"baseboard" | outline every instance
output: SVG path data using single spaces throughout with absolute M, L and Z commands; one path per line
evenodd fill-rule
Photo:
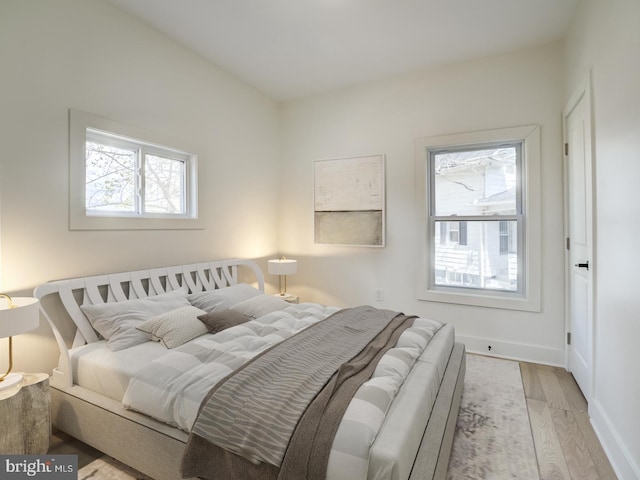
M 613 426 L 601 404 L 595 399 L 590 402 L 588 411 L 593 428 L 619 480 L 635 480 L 640 479 L 640 466 L 634 460 Z
M 564 349 L 554 349 L 537 345 L 500 341 L 494 339 L 461 335 L 456 332 L 456 340 L 465 344 L 467 352 L 488 355 L 513 360 L 536 363 L 554 366 L 565 367 L 565 354 Z

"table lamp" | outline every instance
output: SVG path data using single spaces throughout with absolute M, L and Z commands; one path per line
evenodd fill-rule
M 281 258 L 268 261 L 268 271 L 270 274 L 279 275 L 279 297 L 287 297 L 286 288 L 286 276 L 294 274 L 297 272 L 297 260 L 289 259 L 282 257 Z
M 7 371 L 0 378 L 0 391 L 22 382 L 22 374 L 10 373 L 13 366 L 13 357 L 12 336 L 30 331 L 36 328 L 39 324 L 39 304 L 37 299 L 29 297 L 15 297 L 13 298 L 6 294 L 0 293 L 0 298 L 4 298 L 7 301 L 0 300 L 0 338 L 9 338 L 9 362 Z

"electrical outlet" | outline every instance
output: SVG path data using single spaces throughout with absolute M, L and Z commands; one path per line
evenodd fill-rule
M 380 301 L 380 302 L 384 300 L 384 294 L 382 289 L 377 289 L 375 292 L 375 297 L 376 301 Z

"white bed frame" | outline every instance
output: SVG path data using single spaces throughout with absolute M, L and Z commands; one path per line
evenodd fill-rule
M 119 402 L 74 384 L 69 349 L 98 341 L 99 337 L 80 309 L 81 305 L 114 302 L 146 297 L 184 288 L 190 293 L 217 289 L 243 282 L 256 284 L 264 292 L 264 276 L 258 265 L 250 260 L 233 259 L 55 281 L 37 287 L 33 293 L 41 302 L 41 311 L 51 327 L 61 352 L 58 368 L 54 369 L 51 377 L 52 421 L 55 427 L 157 480 L 179 480 L 180 463 L 188 435 L 184 432 L 141 414 L 124 409 Z M 455 344 L 411 474 L 411 480 L 445 479 L 465 371 L 464 345 Z

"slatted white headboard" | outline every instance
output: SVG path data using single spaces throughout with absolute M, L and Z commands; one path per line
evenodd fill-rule
M 98 335 L 80 309 L 80 305 L 108 303 L 147 297 L 184 288 L 190 293 L 212 290 L 236 284 L 240 281 L 239 268 L 244 267 L 253 273 L 253 277 L 250 281 L 257 280 L 258 288 L 264 292 L 264 276 L 258 265 L 251 260 L 231 259 L 186 265 L 166 267 L 54 281 L 41 285 L 34 290 L 34 296 L 40 300 L 41 311 L 51 327 L 61 352 L 59 368 L 54 370 L 51 383 L 63 387 L 72 387 L 73 381 L 67 342 L 61 332 L 65 330 L 62 324 L 69 320 L 49 312 L 42 300 L 49 295 L 57 294 L 66 314 L 73 322 L 75 329 L 72 348 L 100 340 Z

